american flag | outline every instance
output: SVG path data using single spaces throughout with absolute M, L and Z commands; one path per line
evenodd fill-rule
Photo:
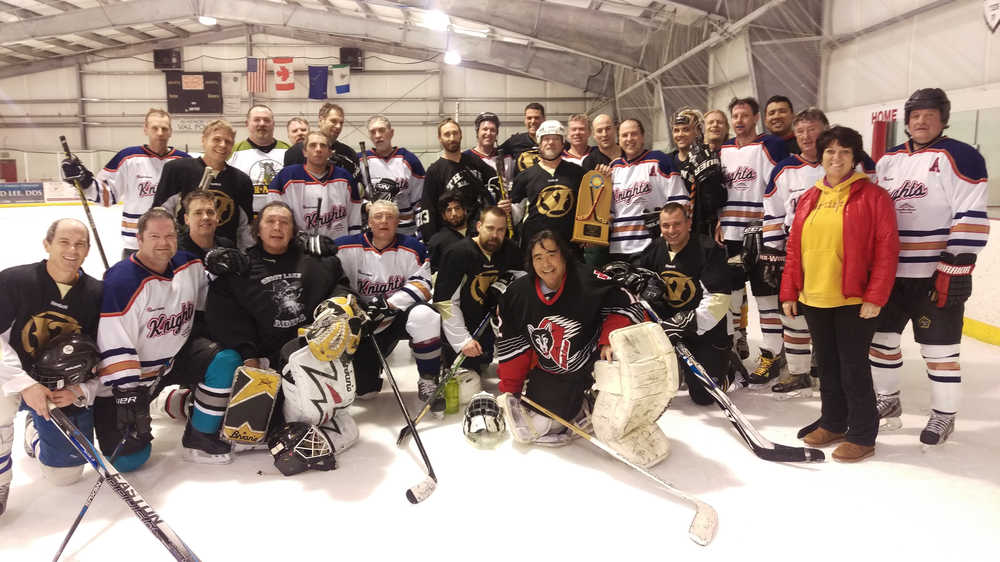
M 266 92 L 266 58 L 247 58 L 247 85 L 248 93 Z

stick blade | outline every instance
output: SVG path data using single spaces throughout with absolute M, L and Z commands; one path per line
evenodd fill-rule
M 754 451 L 757 456 L 762 459 L 774 462 L 821 462 L 825 461 L 825 453 L 818 449 L 802 447 L 793 447 L 777 444 L 773 444 L 773 448 L 767 448 L 758 446 L 754 447 Z
M 714 508 L 703 502 L 696 502 L 696 513 L 689 528 L 689 538 L 696 543 L 702 546 L 708 545 L 713 539 L 716 533 L 718 525 L 718 515 Z
M 400 431 L 396 441 L 396 446 L 401 446 L 409 435 L 410 431 L 409 425 L 403 427 Z
M 416 504 L 421 502 L 431 495 L 436 488 L 436 483 L 434 479 L 429 476 L 427 479 L 407 490 L 406 495 L 408 501 L 412 504 Z

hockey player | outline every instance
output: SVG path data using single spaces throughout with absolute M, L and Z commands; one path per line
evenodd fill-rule
M 490 179 L 496 176 L 495 169 L 473 154 L 461 151 L 462 129 L 452 118 L 446 118 L 438 124 L 438 138 L 442 151 L 442 156 L 428 167 L 424 183 L 419 221 L 422 240 L 429 242 L 442 225 L 438 220 L 437 203 L 444 192 L 452 191 L 458 194 L 470 220 L 477 221 L 479 211 L 492 202 L 492 196 L 488 193 L 486 186 Z
M 497 143 L 500 125 L 499 117 L 495 113 L 489 112 L 483 112 L 478 114 L 474 121 L 477 143 L 476 147 L 466 150 L 462 153 L 479 157 L 493 169 L 497 170 L 499 153 Z M 515 171 L 512 156 L 505 153 L 503 167 L 505 174 L 503 180 L 509 186 L 513 180 Z
M 552 230 L 568 242 L 572 238 L 576 209 L 576 197 L 584 173 L 581 167 L 562 158 L 565 129 L 559 121 L 549 119 L 536 128 L 539 145 L 539 158 L 535 165 L 516 176 L 510 199 L 524 212 L 515 215 L 524 214 L 521 239 L 526 241 L 542 230 Z M 573 244 L 574 257 L 582 259 L 582 249 Z
M 657 211 L 669 201 L 689 203 L 689 196 L 678 171 L 673 168 L 667 155 L 659 151 L 645 149 L 644 126 L 638 119 L 627 119 L 619 125 L 619 143 L 623 154 L 608 166 L 597 166 L 597 170 L 612 178 L 613 184 L 613 197 L 611 207 L 612 222 L 609 251 L 611 260 L 630 261 L 640 253 L 652 240 L 654 236 L 645 224 L 649 214 Z
M 583 160 L 596 148 L 589 145 L 588 141 L 591 135 L 591 124 L 589 116 L 585 114 L 574 114 L 569 117 L 567 124 L 567 141 L 569 146 L 563 151 L 563 159 L 574 164 L 581 165 Z
M 734 98 L 729 105 L 734 136 L 723 144 L 720 153 L 728 199 L 721 214 L 720 225 L 716 232 L 716 241 L 726 246 L 733 273 L 732 296 L 730 311 L 736 339 L 735 346 L 741 359 L 749 357 L 749 348 L 746 342 L 746 292 L 745 285 L 748 277 L 759 308 L 761 330 L 763 335 L 759 364 L 750 375 L 749 381 L 754 384 L 763 384 L 777 377 L 784 366 L 781 320 L 776 288 L 763 282 L 759 265 L 755 263 L 743 263 L 744 233 L 750 222 L 763 220 L 763 193 L 774 166 L 787 156 L 784 143 L 772 134 L 756 134 L 756 125 L 759 119 L 759 105 L 754 98 Z
M 972 146 L 942 135 L 948 124 L 951 105 L 945 92 L 937 88 L 917 89 L 904 104 L 904 120 L 910 141 L 889 150 L 877 163 L 877 183 L 887 190 L 895 202 L 901 247 L 896 281 L 888 302 L 883 309 L 870 351 L 870 359 L 878 401 L 879 417 L 886 419 L 889 428 L 900 428 L 899 376 L 903 365 L 899 339 L 904 328 L 912 319 L 914 339 L 919 342 L 931 384 L 931 415 L 919 439 L 927 446 L 945 442 L 954 429 L 960 398 L 960 372 L 959 355 L 965 302 L 972 292 L 972 273 L 978 252 L 986 245 L 989 229 L 986 207 L 988 188 L 985 162 L 981 154 Z
M 357 157 L 366 159 L 370 175 L 370 182 L 375 193 L 365 193 L 365 200 L 387 199 L 397 204 L 400 212 L 399 233 L 416 237 L 418 232 L 416 218 L 420 211 L 425 177 L 425 171 L 421 162 L 413 153 L 404 148 L 394 146 L 392 142 L 394 131 L 388 118 L 382 115 L 376 115 L 368 119 L 367 130 L 373 147 Z
M 713 152 L 717 154 L 720 150 L 723 143 L 728 139 L 729 131 L 729 124 L 725 113 L 721 110 L 715 108 L 704 115 L 705 125 L 705 140 Z
M 545 109 L 540 103 L 532 102 L 525 106 L 524 113 L 524 123 L 527 131 L 511 135 L 500 147 L 505 155 L 510 155 L 513 159 L 514 177 L 533 165 L 538 157 L 539 149 L 536 136 L 537 130 L 545 119 Z
M 441 317 L 428 302 L 432 295 L 429 263 L 424 245 L 415 238 L 397 232 L 400 214 L 397 206 L 390 201 L 377 200 L 370 205 L 368 221 L 371 232 L 336 239 L 338 255 L 351 290 L 358 294 L 360 302 L 368 309 L 368 315 L 378 324 L 371 338 L 363 338 L 354 358 L 359 397 L 374 396 L 382 387 L 380 375 L 382 367 L 373 348 L 373 338 L 386 357 L 406 333 L 409 337 L 410 345 L 416 360 L 418 375 L 418 395 L 421 402 L 426 401 L 436 390 L 440 367 Z
M 783 140 L 788 154 L 798 154 L 800 150 L 793 129 L 794 111 L 792 103 L 787 97 L 780 95 L 774 95 L 769 98 L 765 104 L 764 123 L 769 133 Z
M 288 143 L 274 138 L 275 126 L 273 112 L 268 106 L 259 104 L 251 107 L 247 113 L 246 124 L 248 131 L 248 138 L 236 144 L 228 163 L 247 174 L 251 179 L 254 188 L 253 209 L 255 214 L 268 200 L 268 189 L 273 179 L 283 166 L 285 152 L 289 147 Z
M 295 224 L 307 231 L 319 233 L 332 239 L 361 231 L 361 199 L 355 179 L 344 169 L 330 163 L 331 152 L 326 135 L 318 131 L 310 131 L 305 142 L 306 163 L 302 165 L 288 165 L 271 182 L 269 199 L 283 201 L 292 209 Z
M 587 156 L 582 159 L 581 166 L 587 172 L 602 164 L 608 165 L 613 161 L 621 156 L 621 149 L 618 144 L 618 133 L 614 120 L 610 115 L 601 114 L 593 119 L 593 136 L 597 143 L 595 150 L 591 150 Z
M 211 167 L 213 176 L 208 188 L 216 197 L 219 224 L 218 234 L 236 242 L 241 249 L 252 245 L 249 227 L 252 211 L 253 185 L 249 177 L 242 171 L 225 163 L 232 150 L 235 134 L 234 130 L 225 120 L 215 120 L 207 123 L 202 134 L 203 154 L 200 158 L 172 160 L 165 165 L 153 201 L 153 206 L 164 208 L 176 217 L 184 210 L 177 208 L 186 194 L 197 189 L 207 167 Z
M 48 402 L 55 403 L 88 437 L 93 435 L 93 413 L 87 406 L 93 402 L 97 384 L 85 384 L 53 391 L 36 380 L 36 363 L 49 342 L 58 337 L 71 334 L 81 334 L 91 339 L 96 338 L 102 283 L 88 275 L 80 268 L 90 249 L 89 232 L 84 224 L 74 219 L 61 219 L 51 223 L 43 243 L 48 259 L 32 264 L 17 266 L 0 271 L 0 343 L 0 490 L 0 515 L 5 511 L 12 475 L 11 451 L 14 435 L 13 421 L 19 408 L 28 410 L 24 435 L 25 449 L 29 456 L 38 458 L 45 478 L 56 485 L 69 485 L 80 479 L 86 462 L 49 420 Z
M 286 123 L 286 129 L 288 136 L 290 147 L 305 141 L 306 135 L 310 130 L 308 121 L 301 117 L 293 117 Z
M 151 207 L 162 170 L 166 162 L 190 156 L 186 153 L 167 145 L 172 134 L 171 115 L 162 109 L 150 108 L 146 113 L 143 130 L 148 140 L 148 144 L 121 149 L 97 174 L 96 181 L 87 191 L 92 191 L 94 201 L 107 207 L 119 202 L 123 203 L 121 232 L 123 247 L 122 259 L 136 251 L 135 228 L 138 217 Z M 80 175 L 91 178 L 90 173 L 84 169 L 76 173 L 67 170 L 68 175 Z M 84 180 L 85 185 L 92 183 Z M 62 166 L 68 166 L 65 160 Z
M 720 209 L 726 199 L 722 181 L 721 166 L 718 159 L 707 145 L 703 144 L 702 117 L 700 111 L 690 108 L 683 108 L 674 118 L 672 134 L 676 149 L 669 154 L 674 169 L 678 170 L 690 195 L 693 208 L 690 214 L 698 242 L 706 247 L 714 245 L 714 231 Z
M 493 334 L 487 329 L 477 340 L 471 335 L 482 320 L 498 304 L 488 302 L 488 288 L 504 272 L 522 267 L 517 250 L 506 238 L 506 216 L 498 207 L 488 207 L 482 214 L 477 226 L 476 237 L 462 240 L 451 246 L 444 256 L 441 270 L 436 280 L 433 301 L 436 308 L 441 312 L 443 329 L 446 339 L 443 354 L 446 365 L 450 365 L 458 353 L 465 355 L 463 367 L 480 372 L 491 363 L 493 355 Z
M 178 237 L 178 249 L 191 253 L 200 259 L 204 259 L 206 253 L 214 247 L 235 247 L 234 242 L 226 238 L 217 236 L 216 231 L 218 224 L 218 214 L 215 204 L 215 196 L 206 190 L 189 192 L 184 198 L 183 203 L 184 210 L 183 219 L 185 226 Z
M 453 191 L 447 191 L 440 196 L 435 209 L 439 210 L 441 225 L 440 229 L 431 237 L 427 246 L 432 274 L 436 274 L 440 267 L 443 255 L 451 245 L 471 235 L 473 230 L 468 227 L 468 214 L 458 194 Z
M 345 115 L 341 106 L 331 103 L 326 103 L 319 109 L 318 120 L 320 131 L 326 134 L 332 153 L 330 159 L 332 164 L 345 169 L 353 176 L 357 175 L 358 158 L 357 151 L 337 139 L 342 131 L 345 120 Z M 299 164 L 305 164 L 306 160 L 304 152 L 304 145 L 296 144 L 291 147 L 285 152 L 284 165 Z
M 523 408 L 517 397 L 523 392 L 531 399 L 565 419 L 573 419 L 584 413 L 584 393 L 593 385 L 592 370 L 596 359 L 612 360 L 612 352 L 608 338 L 611 331 L 643 320 L 644 312 L 627 291 L 611 279 L 590 267 L 573 261 L 568 245 L 561 236 L 550 230 L 543 230 L 528 241 L 526 266 L 529 274 L 512 282 L 501 298 L 497 342 L 499 388 L 508 419 L 530 420 L 529 427 L 519 430 L 516 423 L 510 425 L 515 438 L 543 445 L 556 446 L 568 443 L 573 435 L 555 422 Z
M 652 271 L 662 279 L 664 291 L 661 298 L 654 299 L 649 303 L 660 317 L 660 324 L 672 342 L 680 341 L 686 345 L 722 389 L 726 389 L 734 380 L 735 366 L 730 363 L 739 359 L 731 352 L 726 319 L 730 296 L 730 282 L 724 249 L 717 246 L 703 247 L 697 241 L 691 243 L 693 223 L 687 208 L 679 203 L 673 202 L 664 206 L 659 215 L 660 236 L 645 249 L 637 265 Z M 702 383 L 685 365 L 681 369 L 687 384 L 690 397 L 696 404 L 706 405 L 714 402 Z M 662 285 L 654 279 L 651 283 Z
M 103 452 L 108 456 L 121 444 L 121 455 L 112 463 L 120 472 L 138 469 L 150 457 L 152 436 L 149 407 L 151 394 L 168 384 L 196 385 L 194 419 L 204 412 L 220 416 L 226 405 L 216 412 L 218 398 L 213 395 L 213 382 L 230 375 L 241 362 L 235 352 L 226 350 L 202 336 L 200 317 L 204 307 L 208 282 L 202 262 L 192 254 L 178 251 L 175 220 L 165 209 L 153 207 L 138 220 L 139 252 L 109 268 L 105 276 L 97 343 L 101 352 L 100 379 L 112 397 L 100 397 L 95 400 L 95 429 Z M 182 439 L 185 461 L 213 464 L 231 463 L 230 447 L 216 435 L 200 431 L 189 421 Z

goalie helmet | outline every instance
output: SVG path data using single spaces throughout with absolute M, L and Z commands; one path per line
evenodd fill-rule
M 487 392 L 481 392 L 473 396 L 466 409 L 463 427 L 463 432 L 467 440 L 472 444 L 481 448 L 493 448 L 506 437 L 506 428 L 502 411 L 495 397 Z
M 689 107 L 684 107 L 675 114 L 673 124 L 676 125 L 684 125 L 693 126 L 695 131 L 696 139 L 701 142 L 703 135 L 702 131 L 704 118 L 702 112 L 696 109 Z
M 333 445 L 327 435 L 319 427 L 300 422 L 293 422 L 285 425 L 272 435 L 267 443 L 274 460 L 274 465 L 284 476 L 291 476 L 309 470 L 317 470 L 326 471 L 336 469 L 336 464 Z
M 313 355 L 323 361 L 331 361 L 342 358 L 345 354 L 348 361 L 356 351 L 360 341 L 362 327 L 367 317 L 357 302 L 355 295 L 349 294 L 327 299 L 319 304 L 314 311 L 314 321 L 305 331 L 304 336 Z
M 34 379 L 44 386 L 52 390 L 58 390 L 88 381 L 96 375 L 95 368 L 99 362 L 99 352 L 95 342 L 89 336 L 77 333 L 59 335 L 50 341 L 40 355 L 34 366 Z

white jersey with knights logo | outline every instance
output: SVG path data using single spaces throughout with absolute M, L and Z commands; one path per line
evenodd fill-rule
M 673 169 L 670 158 L 660 151 L 649 150 L 630 161 L 623 155 L 611 163 L 613 186 L 613 195 L 611 208 L 612 222 L 609 251 L 613 254 L 636 254 L 644 249 L 654 237 L 644 225 L 644 215 L 656 211 L 669 202 L 689 203 L 689 194 L 678 171 Z
M 272 181 L 269 191 L 269 200 L 281 200 L 291 207 L 294 219 L 299 229 L 308 232 L 316 232 L 334 239 L 343 236 L 359 232 L 361 228 L 361 201 L 354 178 L 343 168 L 331 166 L 322 177 L 313 176 L 300 164 L 293 164 L 281 170 Z
M 266 152 L 252 146 L 246 140 L 237 145 L 227 163 L 247 174 L 250 178 L 254 187 L 253 204 L 253 212 L 255 216 L 268 201 L 268 191 L 272 181 L 283 167 L 284 155 L 288 147 L 286 143 L 279 141 L 275 148 Z
M 403 148 L 395 148 L 391 154 L 384 158 L 378 156 L 371 150 L 366 151 L 363 156 L 367 161 L 372 187 L 377 187 L 380 182 L 392 182 L 392 189 L 397 192 L 393 200 L 399 206 L 400 220 L 398 231 L 403 234 L 415 236 L 417 231 L 415 219 L 420 207 L 425 177 L 425 171 L 419 159 L 411 152 Z M 366 199 L 372 195 L 365 193 Z
M 117 153 L 96 176 L 96 180 L 101 189 L 94 201 L 108 206 L 119 202 L 123 204 L 121 230 L 124 249 L 138 250 L 136 238 L 137 222 L 140 216 L 151 207 L 164 164 L 171 160 L 190 157 L 187 153 L 171 148 L 162 156 L 157 155 L 144 146 L 132 146 L 124 149 Z
M 180 250 L 171 260 L 165 272 L 159 275 L 143 266 L 134 255 L 112 266 L 105 274 L 97 343 L 101 353 L 99 368 L 100 379 L 104 385 L 129 387 L 151 382 L 163 366 L 168 373 L 173 365 L 173 360 L 192 332 L 196 310 L 204 310 L 208 281 L 201 261 L 191 254 Z
M 362 303 L 367 305 L 377 296 L 384 296 L 396 309 L 405 310 L 417 302 L 430 302 L 432 295 L 431 274 L 428 256 L 424 245 L 412 236 L 397 234 L 394 242 L 381 250 L 375 249 L 366 233 L 337 238 L 338 256 L 351 289 L 358 294 Z
M 943 137 L 922 149 L 913 152 L 910 142 L 890 149 L 877 163 L 878 184 L 887 190 L 894 201 L 900 237 L 900 255 L 896 276 L 911 278 L 928 278 L 934 273 L 942 251 L 956 255 L 964 253 L 978 254 L 988 241 L 989 223 L 986 210 L 988 186 L 986 165 L 982 155 L 968 144 L 947 137 Z
M 734 137 L 723 144 L 720 150 L 720 159 L 724 177 L 724 183 L 727 193 L 727 201 L 722 210 L 720 221 L 724 240 L 742 242 L 745 228 L 750 221 L 763 219 L 764 213 L 763 197 L 766 185 L 776 164 L 788 156 L 783 140 L 771 134 L 761 134 L 748 144 L 739 147 Z

